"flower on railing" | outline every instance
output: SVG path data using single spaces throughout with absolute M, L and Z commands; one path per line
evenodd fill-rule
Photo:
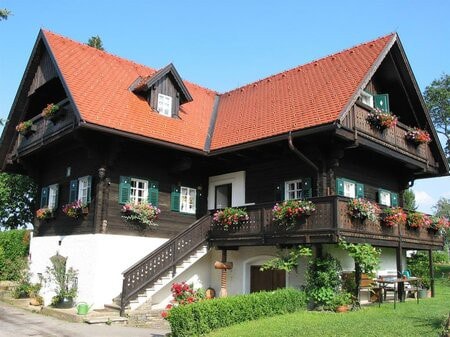
M 47 208 L 41 208 L 36 211 L 36 218 L 39 220 L 44 220 L 49 219 L 53 217 L 53 209 L 49 208 L 45 207 Z
M 27 120 L 20 123 L 16 126 L 16 131 L 23 135 L 26 135 L 31 129 L 33 125 L 33 123 L 31 120 Z
M 63 213 L 72 218 L 77 218 L 83 213 L 83 209 L 87 208 L 87 204 L 83 204 L 81 200 L 77 200 L 73 202 L 68 204 L 63 205 L 62 209 Z
M 240 226 L 244 222 L 249 220 L 248 214 L 245 210 L 240 208 L 229 207 L 222 210 L 217 210 L 213 215 L 212 223 L 215 225 L 223 226 L 225 230 L 230 226 Z
M 180 283 L 173 283 L 171 287 L 171 291 L 173 299 L 172 298 L 171 303 L 166 306 L 166 310 L 161 313 L 161 315 L 165 320 L 169 317 L 171 309 L 176 306 L 183 305 L 187 305 L 193 303 L 198 302 L 206 298 L 205 297 L 204 291 L 199 290 L 195 291 L 192 284 L 188 284 L 184 281 Z
M 158 216 L 161 212 L 161 210 L 155 206 L 149 203 L 145 202 L 141 202 L 136 204 L 128 203 L 123 206 L 121 212 L 123 217 L 126 221 L 138 226 L 144 229 L 150 228 L 158 226 L 154 221 L 158 218 Z
M 55 116 L 59 109 L 59 107 L 57 104 L 51 103 L 50 104 L 46 104 L 48 105 L 42 110 L 41 115 L 43 117 L 47 119 L 51 118 Z
M 367 120 L 370 125 L 375 128 L 381 131 L 386 130 L 384 129 L 390 128 L 396 125 L 398 120 L 398 117 L 388 112 L 385 112 L 379 109 L 375 109 L 374 111 L 369 113 L 367 117 Z
M 433 216 L 429 219 L 431 219 L 430 223 L 427 229 L 430 231 L 435 233 L 446 230 L 450 228 L 450 220 L 445 217 L 441 217 Z
M 398 207 L 389 207 L 384 209 L 383 209 L 381 215 L 380 213 L 380 218 L 381 224 L 382 224 L 387 227 L 400 226 L 405 225 L 407 217 L 407 215 L 403 210 L 402 208 Z
M 407 216 L 406 226 L 410 229 L 418 229 L 422 227 L 427 228 L 430 226 L 431 222 L 431 218 L 425 214 L 417 212 L 409 212 Z
M 287 226 L 288 228 L 294 225 L 302 217 L 310 215 L 317 210 L 313 202 L 305 200 L 288 200 L 281 203 L 276 203 L 272 210 L 274 223 L 283 224 Z
M 426 131 L 415 127 L 407 132 L 405 136 L 406 140 L 414 144 L 415 145 L 425 144 L 431 142 L 431 138 L 429 133 Z
M 348 210 L 348 214 L 352 217 L 356 219 L 360 219 L 362 221 L 367 220 L 372 221 L 376 221 L 378 218 L 378 214 L 380 213 L 380 209 L 378 205 L 362 198 L 352 199 L 348 202 L 347 206 Z

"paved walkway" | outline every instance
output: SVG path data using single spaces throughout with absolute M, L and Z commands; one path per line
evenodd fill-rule
M 130 337 L 163 337 L 169 331 L 143 328 L 139 328 L 119 326 L 107 326 L 89 325 L 85 323 L 71 323 L 59 320 L 55 318 L 33 313 L 10 305 L 0 301 L 0 337 L 24 337 L 28 336 L 39 337 Z

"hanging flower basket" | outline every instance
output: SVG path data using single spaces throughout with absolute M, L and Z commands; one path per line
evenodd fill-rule
M 83 213 L 82 210 L 84 208 L 88 206 L 84 204 L 80 201 L 82 200 L 77 200 L 73 202 L 65 205 L 62 208 L 63 213 L 67 215 L 68 217 L 76 219 Z
M 377 204 L 361 198 L 356 199 L 352 199 L 347 203 L 348 214 L 353 218 L 358 219 L 362 221 L 368 220 L 373 222 L 378 220 L 378 214 L 380 213 L 380 209 Z
M 388 227 L 400 226 L 405 225 L 407 217 L 407 215 L 403 210 L 402 208 L 398 207 L 389 207 L 384 209 L 380 215 L 380 221 L 383 226 Z
M 370 125 L 374 128 L 380 131 L 384 131 L 385 129 L 393 127 L 397 124 L 398 118 L 398 117 L 388 112 L 385 112 L 379 109 L 375 109 L 374 111 L 368 114 L 367 120 Z
M 27 136 L 33 132 L 36 131 L 36 127 L 31 120 L 27 120 L 20 123 L 16 126 L 16 131 L 20 133 L 21 135 L 26 136 Z
M 123 206 L 121 211 L 122 217 L 129 223 L 136 226 L 142 230 L 157 227 L 155 226 L 159 226 L 154 222 L 158 217 L 160 213 L 160 209 L 153 205 L 145 202 L 134 204 L 128 203 Z
M 213 215 L 213 220 L 212 218 L 213 225 L 223 227 L 226 231 L 231 226 L 240 226 L 245 222 L 249 220 L 248 214 L 244 209 L 238 208 L 229 207 L 222 210 L 216 211 Z
M 54 217 L 53 210 L 54 209 L 48 208 L 41 208 L 36 211 L 36 218 L 41 221 L 50 219 Z
M 53 103 L 50 103 L 42 110 L 41 115 L 43 118 L 48 119 L 53 121 L 54 120 L 58 117 L 58 112 L 60 109 L 58 105 Z
M 288 200 L 281 203 L 276 203 L 272 209 L 273 215 L 273 221 L 277 224 L 282 225 L 286 225 L 287 229 L 291 228 L 302 218 L 309 216 L 317 210 L 315 204 L 310 201 L 304 200 Z
M 406 140 L 416 146 L 420 145 L 421 144 L 426 144 L 432 141 L 429 133 L 427 131 L 417 128 L 413 128 L 407 132 L 405 136 Z

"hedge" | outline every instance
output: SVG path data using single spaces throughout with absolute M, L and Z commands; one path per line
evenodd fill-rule
M 307 299 L 305 293 L 298 290 L 288 288 L 269 292 L 261 292 L 224 298 L 203 301 L 187 305 L 178 306 L 171 309 L 167 318 L 170 324 L 173 337 L 177 337 L 198 336 L 219 328 L 246 321 L 254 320 L 265 317 L 289 313 L 306 308 Z
M 29 250 L 30 232 L 26 230 L 9 230 L 7 231 L 0 232 L 0 281 L 5 280 L 16 281 L 20 279 L 22 275 L 22 271 L 27 267 L 27 258 Z

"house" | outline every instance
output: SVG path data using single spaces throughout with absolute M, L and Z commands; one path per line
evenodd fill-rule
M 2 171 L 23 173 L 33 177 L 39 186 L 38 208 L 52 209 L 51 218 L 36 221 L 31 247 L 31 272 L 42 273 L 56 251 L 68 258 L 68 264 L 78 270 L 79 299 L 100 307 L 118 297 L 123 307 L 162 306 L 170 295 L 170 283 L 185 279 L 205 288 L 211 287 L 218 291 L 226 280 L 229 295 L 289 285 L 296 286 L 304 282 L 304 273 L 260 272 L 258 266 L 275 255 L 277 247 L 301 244 L 311 245 L 316 253 L 328 252 L 341 258 L 344 269 L 353 269 L 352 261 L 335 247 L 340 237 L 352 242 L 368 242 L 383 249 L 381 270 L 404 271 L 406 249 L 433 250 L 442 248 L 444 239 L 422 228 L 412 230 L 403 226 L 385 228 L 377 221 L 362 223 L 351 218 L 346 210 L 349 199 L 362 197 L 385 206 L 403 206 L 402 193 L 418 179 L 447 175 L 449 168 L 397 33 L 388 35 L 224 93 L 219 93 L 184 80 L 173 64 L 157 70 L 106 53 L 42 29 L 38 36 L 3 132 L 0 149 L 0 162 Z M 316 211 L 292 231 L 278 230 L 272 220 L 272 208 L 277 201 L 308 197 L 316 206 Z M 143 230 L 124 220 L 121 211 L 124 203 L 150 202 L 161 210 L 156 229 Z M 246 207 L 250 220 L 244 225 L 227 230 L 211 224 L 211 211 L 229 206 Z M 392 127 L 380 132 L 368 123 L 368 117 L 376 108 L 395 114 L 400 121 Z M 419 145 L 412 144 L 404 137 L 413 126 L 428 131 L 432 142 Z M 72 218 L 63 213 L 62 206 L 78 200 L 87 206 L 78 217 Z M 60 108 L 52 118 L 44 118 L 40 112 L 53 102 Z M 225 272 L 214 269 L 214 261 L 233 262 L 233 268 Z M 21 134 L 15 130 L 18 123 L 32 120 L 32 126 Z

